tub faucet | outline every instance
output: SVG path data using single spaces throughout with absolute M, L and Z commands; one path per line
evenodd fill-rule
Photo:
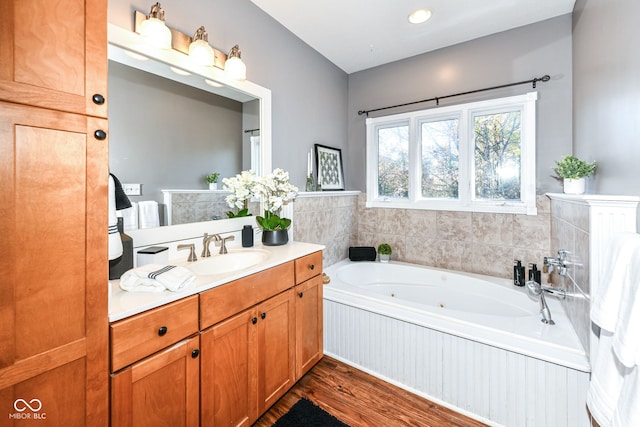
M 539 297 L 540 307 L 540 312 L 542 317 L 541 321 L 546 324 L 555 325 L 555 323 L 552 319 L 550 311 L 545 299 L 544 294 L 547 290 L 543 288 L 543 286 L 535 281 L 531 280 L 526 282 L 526 286 L 528 293 L 532 296 Z
M 548 272 L 550 275 L 557 266 L 559 276 L 565 276 L 567 273 L 567 256 L 569 253 L 569 251 L 561 248 L 558 252 L 558 257 L 554 258 L 550 257 L 544 257 L 544 265 L 548 266 Z

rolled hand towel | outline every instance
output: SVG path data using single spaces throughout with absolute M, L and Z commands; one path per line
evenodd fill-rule
M 179 291 L 192 283 L 195 279 L 195 274 L 183 267 L 170 265 L 152 264 L 148 264 L 143 266 L 126 271 L 120 279 L 120 288 L 126 291 L 139 292 L 161 292 L 167 290 L 175 292 Z

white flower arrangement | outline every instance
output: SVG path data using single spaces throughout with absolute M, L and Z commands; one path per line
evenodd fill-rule
M 259 216 L 255 219 L 264 230 L 272 230 L 287 229 L 291 223 L 290 219 L 278 217 L 281 207 L 296 198 L 298 188 L 290 183 L 288 172 L 278 168 L 270 174 L 263 177 L 257 177 L 253 171 L 244 171 L 232 178 L 223 179 L 224 189 L 233 193 L 225 198 L 229 207 L 240 209 L 236 215 L 228 211 L 229 218 L 248 215 L 247 202 L 253 197 L 262 197 L 265 210 L 264 217 Z
M 289 180 L 289 173 L 279 168 L 273 171 L 272 173 L 261 178 L 257 179 L 255 188 L 256 194 L 262 196 L 264 199 L 265 210 L 276 215 L 284 205 L 290 201 L 294 200 L 298 192 L 298 188 L 292 185 Z
M 252 170 L 246 170 L 231 178 L 225 178 L 222 180 L 223 184 L 223 189 L 232 193 L 226 197 L 226 201 L 229 207 L 238 209 L 238 213 L 229 212 L 227 213 L 230 218 L 241 216 L 248 216 L 248 203 L 250 199 L 256 196 L 256 186 L 259 179 Z

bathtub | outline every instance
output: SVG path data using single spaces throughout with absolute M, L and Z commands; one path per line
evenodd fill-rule
M 587 356 L 560 303 L 553 297 L 546 297 L 555 325 L 541 323 L 538 302 L 529 298 L 523 288 L 515 287 L 509 280 L 400 263 L 352 262 L 345 260 L 324 269 L 332 281 L 324 287 L 324 326 L 326 354 L 409 390 L 491 425 L 522 426 L 589 426 L 585 406 L 590 368 Z

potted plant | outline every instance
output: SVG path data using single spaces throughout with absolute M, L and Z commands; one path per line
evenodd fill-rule
M 216 190 L 218 187 L 218 179 L 220 174 L 217 172 L 213 172 L 210 174 L 205 176 L 206 181 L 209 185 L 209 189 L 212 190 Z
M 229 207 L 236 209 L 238 211 L 228 211 L 226 215 L 230 218 L 234 218 L 250 216 L 248 202 L 254 197 L 256 197 L 256 186 L 259 179 L 252 170 L 246 170 L 231 178 L 225 178 L 222 180 L 223 184 L 223 189 L 232 193 L 226 197 L 226 201 Z
M 288 229 L 291 224 L 291 220 L 280 216 L 280 212 L 283 206 L 294 199 L 297 193 L 298 189 L 289 182 L 289 177 L 288 173 L 281 169 L 275 169 L 272 173 L 256 180 L 255 190 L 257 195 L 262 196 L 265 210 L 264 216 L 257 216 L 256 221 L 263 231 L 262 238 L 262 244 L 269 246 L 276 246 L 288 243 Z
M 388 262 L 390 259 L 390 255 L 392 254 L 392 250 L 391 246 L 387 243 L 380 243 L 378 247 L 378 251 L 380 262 Z
M 557 175 L 557 179 L 562 179 L 564 186 L 564 192 L 568 194 L 582 194 L 585 192 L 586 184 L 586 178 L 594 173 L 597 167 L 596 162 L 588 163 L 571 155 L 565 155 L 560 161 L 556 161 L 556 166 L 554 169 Z

